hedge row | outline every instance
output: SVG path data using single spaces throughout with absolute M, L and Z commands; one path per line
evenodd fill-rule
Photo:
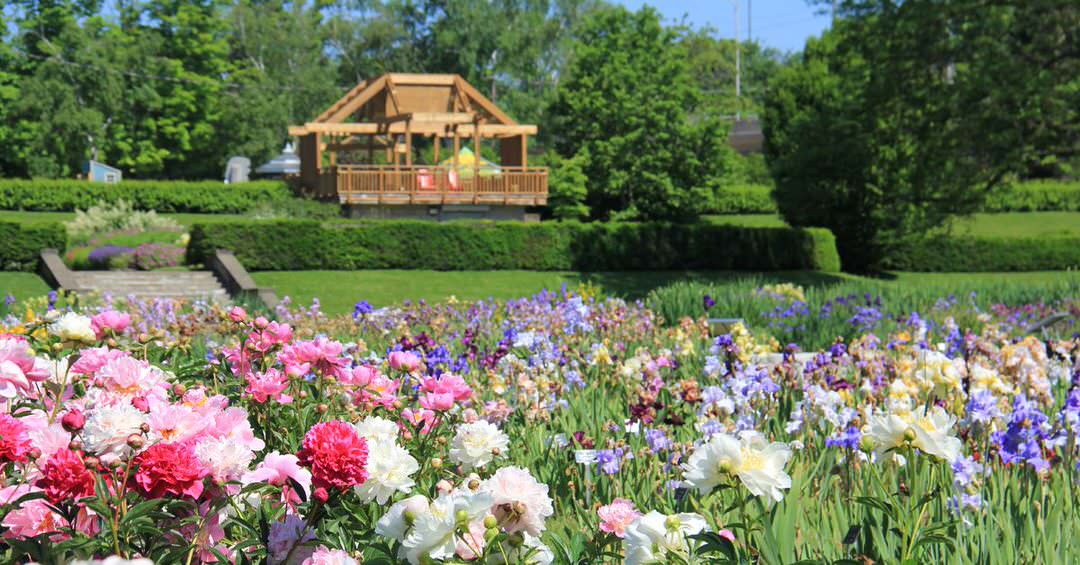
M 778 210 L 772 196 L 772 187 L 767 185 L 752 185 L 739 185 L 725 186 L 716 190 L 709 214 L 775 214 Z
M 1033 180 L 1018 183 L 991 194 L 983 208 L 983 212 L 1016 212 L 1039 211 L 1080 211 L 1080 181 Z
M 886 261 L 886 268 L 892 270 L 927 272 L 981 272 L 1063 270 L 1080 268 L 1080 237 L 1022 238 L 958 237 L 942 236 L 910 245 L 903 249 L 895 251 Z
M 0 270 L 32 271 L 36 269 L 40 251 L 45 248 L 54 248 L 63 251 L 66 241 L 66 233 L 63 225 L 58 223 L 24 223 L 0 221 Z
M 291 193 L 287 185 L 279 181 L 259 181 L 227 185 L 220 182 L 210 181 L 150 181 L 126 180 L 117 184 L 97 183 L 66 179 L 36 179 L 32 180 L 0 179 L 0 209 L 36 211 L 70 211 L 87 208 L 100 203 L 111 203 L 122 199 L 132 203 L 136 209 L 178 213 L 243 213 L 262 203 L 289 198 Z
M 383 221 L 336 225 L 304 220 L 285 220 L 265 222 L 245 221 L 192 225 L 188 255 L 189 263 L 200 263 L 217 248 L 231 249 L 245 266 L 251 270 L 374 269 L 494 270 L 505 269 L 604 271 L 694 269 L 740 270 L 807 269 L 834 272 L 839 270 L 839 259 L 832 233 L 824 229 L 752 228 L 702 224 L 686 225 L 619 223 L 544 222 L 539 224 L 472 222 Z

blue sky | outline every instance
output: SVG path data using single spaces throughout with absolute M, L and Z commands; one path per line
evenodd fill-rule
M 828 14 L 817 14 L 820 8 L 808 6 L 805 0 L 739 0 L 740 36 L 747 38 L 747 17 L 749 1 L 753 37 L 764 45 L 787 51 L 801 50 L 807 38 L 818 34 L 829 26 L 830 18 Z M 721 37 L 734 37 L 734 0 L 614 0 L 634 10 L 645 4 L 656 7 L 663 15 L 666 20 L 682 20 L 684 14 L 688 23 L 695 27 L 710 25 L 718 30 Z

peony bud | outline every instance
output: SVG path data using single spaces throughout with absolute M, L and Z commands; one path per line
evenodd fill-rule
M 172 391 L 176 396 L 181 397 L 188 391 L 185 385 L 178 383 L 172 386 Z
M 491 515 L 486 515 L 483 521 L 483 524 L 486 529 L 492 529 L 498 527 L 498 522 L 496 518 Z
M 319 414 L 326 414 L 329 409 L 328 405 L 324 403 L 320 403 L 322 404 L 317 405 L 316 409 Z
M 142 435 L 136 434 L 130 434 L 127 439 L 127 445 L 136 450 L 142 448 L 145 444 L 145 440 Z
M 312 495 L 314 499 L 321 503 L 326 503 L 329 498 L 329 494 L 326 488 L 320 487 L 315 489 Z
M 83 428 L 86 420 L 82 412 L 77 409 L 72 409 L 63 416 L 61 420 L 62 425 L 65 430 L 71 433 L 77 432 Z
M 88 456 L 84 458 L 84 464 L 87 469 L 92 470 L 97 470 L 101 462 L 97 457 L 93 456 Z
M 70 441 L 68 445 L 68 449 L 72 451 L 78 451 L 82 449 L 82 443 L 80 439 L 75 438 Z
M 432 467 L 436 469 L 440 469 L 442 467 L 443 463 L 442 459 L 437 457 L 434 457 L 430 459 L 430 463 Z

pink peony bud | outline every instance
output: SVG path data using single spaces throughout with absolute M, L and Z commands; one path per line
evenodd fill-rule
M 245 309 L 239 306 L 234 306 L 229 312 L 228 314 L 231 320 L 238 323 L 242 322 L 246 320 L 248 315 Z
M 86 420 L 82 412 L 77 409 L 73 409 L 69 411 L 62 417 L 61 422 L 64 429 L 69 432 L 73 433 L 77 432 L 83 428 Z

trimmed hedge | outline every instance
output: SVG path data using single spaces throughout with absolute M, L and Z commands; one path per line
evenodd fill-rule
M 1031 180 L 1015 184 L 990 194 L 983 208 L 983 212 L 1018 212 L 1041 211 L 1080 211 L 1080 181 Z
M 226 185 L 216 181 L 156 181 L 126 180 L 116 184 L 98 183 L 67 179 L 36 179 L 30 180 L 0 179 L 0 209 L 35 211 L 70 211 L 87 208 L 100 203 L 112 203 L 120 199 L 131 202 L 135 209 L 177 213 L 243 213 L 262 203 L 290 198 L 293 194 L 283 181 L 259 181 Z
M 839 271 L 840 263 L 832 234 L 825 229 L 753 228 L 705 224 L 680 225 L 651 223 L 588 223 L 566 222 L 525 223 L 392 221 L 362 222 L 346 226 L 302 220 L 248 221 L 192 225 L 188 255 L 189 263 L 200 263 L 216 249 L 231 249 L 246 267 L 253 270 L 373 269 L 498 270 L 506 269 L 602 271 L 696 269 L 737 270 L 792 270 L 807 269 L 831 272 Z
M 1080 268 L 1080 237 L 1023 238 L 950 237 L 941 236 L 910 245 L 896 251 L 885 261 L 885 268 L 892 270 L 931 272 L 982 272 L 1062 270 Z
M 778 210 L 772 195 L 772 187 L 767 185 L 750 184 L 725 186 L 717 189 L 714 195 L 714 200 L 708 213 L 713 214 L 776 214 Z
M 66 233 L 63 224 L 46 222 L 27 224 L 16 222 L 0 221 L 0 270 L 33 271 L 37 268 L 40 251 L 45 248 L 53 248 L 63 251 L 66 241 Z

